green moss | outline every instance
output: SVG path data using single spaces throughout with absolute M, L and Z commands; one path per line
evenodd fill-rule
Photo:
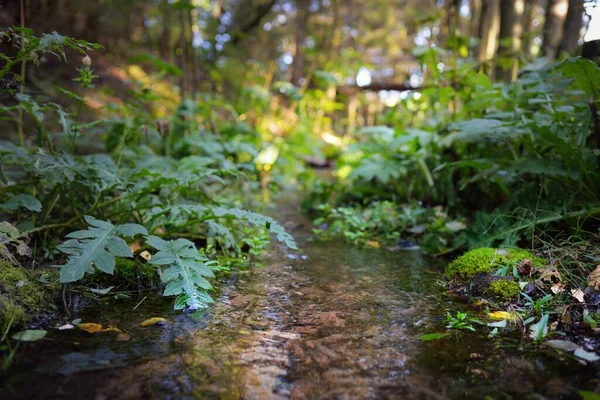
M 19 305 L 31 312 L 41 312 L 49 309 L 49 305 L 53 304 L 54 296 L 57 292 L 57 288 L 50 285 L 46 287 L 31 273 L 21 267 L 12 265 L 9 261 L 0 261 L 0 292 L 4 293 L 8 298 L 12 299 Z
M 156 266 L 133 259 L 125 258 L 117 258 L 115 268 L 114 274 L 112 275 L 100 272 L 90 275 L 86 275 L 86 279 L 84 283 L 93 283 L 106 286 L 111 285 L 118 285 L 122 289 L 133 289 L 137 288 L 137 280 L 136 265 L 139 271 L 140 281 L 142 287 L 152 287 L 158 276 L 156 272 Z
M 502 280 L 496 280 L 490 283 L 490 285 L 488 289 L 488 293 L 496 298 L 496 299 L 504 301 L 508 301 L 515 298 L 519 295 L 520 291 L 520 287 L 518 283 L 514 281 L 501 279 Z
M 532 261 L 535 267 L 542 267 L 546 265 L 546 261 L 542 258 L 533 256 L 532 252 L 522 249 L 512 249 L 508 250 L 504 249 L 500 250 L 492 248 L 479 248 L 467 252 L 459 257 L 447 266 L 446 271 L 446 275 L 449 279 L 464 280 L 468 280 L 477 274 L 488 273 L 492 273 L 500 267 L 509 263 L 514 263 L 526 258 Z
M 4 296 L 0 295 L 0 337 L 5 333 L 7 329 L 11 329 L 23 327 L 27 321 L 27 316 L 24 308 L 16 304 L 10 299 Z

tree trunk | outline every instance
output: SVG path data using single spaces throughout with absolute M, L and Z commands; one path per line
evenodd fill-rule
M 536 1 L 534 0 L 525 0 L 525 8 L 523 14 L 522 22 L 521 22 L 523 31 L 522 40 L 522 52 L 526 58 L 531 58 L 532 54 L 531 51 L 533 39 L 534 36 L 532 31 L 532 27 L 534 16 Z
M 186 64 L 186 24 L 186 10 L 180 10 L 179 13 L 180 34 L 179 39 L 179 45 L 177 51 L 179 58 L 179 62 L 182 73 L 180 79 L 180 91 L 181 99 L 184 100 L 186 95 L 186 87 L 185 87 L 187 71 Z
M 165 60 L 172 62 L 171 49 L 171 29 L 172 25 L 171 22 L 171 11 L 169 6 L 166 0 L 163 4 L 162 31 L 161 40 L 160 48 L 161 46 L 161 57 Z
M 197 24 L 197 20 L 198 16 L 196 8 L 191 8 L 188 14 L 188 20 L 190 37 L 189 46 L 188 44 L 189 53 L 192 63 L 192 96 L 195 96 L 199 88 L 200 67 L 198 60 L 198 55 L 195 47 L 194 46 L 194 35 Z M 187 1 L 191 3 L 191 0 Z
M 479 26 L 479 30 L 480 46 L 478 59 L 482 65 L 482 69 L 487 72 L 491 72 L 491 61 L 495 54 L 498 42 L 498 35 L 500 24 L 500 7 L 499 0 L 482 0 L 481 17 L 481 22 Z
M 498 79 L 502 79 L 508 82 L 515 79 L 518 71 L 518 59 L 517 54 L 520 49 L 522 29 L 521 22 L 522 14 L 524 6 L 524 0 L 502 0 L 500 10 L 499 54 L 502 58 L 498 64 L 496 74 Z
M 542 55 L 552 58 L 552 59 L 556 57 L 558 44 L 560 43 L 562 37 L 564 22 L 566 17 L 568 6 L 568 0 L 548 0 L 548 4 L 546 10 L 545 20 L 543 32 Z
M 296 86 L 300 86 L 302 78 L 304 77 L 304 46 L 306 38 L 310 2 L 307 0 L 296 0 L 297 14 L 297 21 L 296 42 L 292 68 L 292 83 Z
M 469 5 L 471 17 L 471 23 L 469 35 L 473 37 L 477 35 L 480 30 L 481 18 L 481 14 L 482 0 L 470 0 L 470 5 Z
M 579 40 L 581 36 L 581 29 L 583 24 L 583 20 L 582 16 L 584 11 L 583 0 L 569 0 L 568 11 L 563 26 L 563 36 L 559 46 L 557 56 L 564 52 L 571 54 L 577 49 Z

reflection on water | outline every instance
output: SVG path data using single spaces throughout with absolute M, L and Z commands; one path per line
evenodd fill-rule
M 594 390 L 597 384 L 597 366 L 583 366 L 568 355 L 534 347 L 515 333 L 492 339 L 487 338 L 488 328 L 480 327 L 477 333 L 457 332 L 441 340 L 423 343 L 415 338 L 426 332 L 445 331 L 443 318 L 447 310 L 469 310 L 468 304 L 456 304 L 436 282 L 440 277 L 441 265 L 417 252 L 394 253 L 381 249 L 357 249 L 338 242 L 319 243 L 307 241 L 301 218 L 289 210 L 283 210 L 281 220 L 294 221 L 305 257 L 276 248 L 264 263 L 265 267 L 254 272 L 237 274 L 224 284 L 215 306 L 204 315 L 184 315 L 171 311 L 171 302 L 158 298 L 148 299 L 134 311 L 135 301 L 107 305 L 87 312 L 83 321 L 115 324 L 132 338 L 127 341 L 119 341 L 116 333 L 90 334 L 75 330 L 50 333 L 49 339 L 25 347 L 1 390 L 9 398 L 171 399 L 178 398 L 291 398 L 295 399 L 314 398 L 406 398 L 410 399 L 463 398 L 578 398 L 575 389 Z M 160 315 L 170 321 L 165 327 L 139 327 L 141 320 Z

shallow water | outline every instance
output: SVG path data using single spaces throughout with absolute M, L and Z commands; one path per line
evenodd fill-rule
M 134 311 L 137 301 L 121 301 L 85 311 L 80 316 L 84 321 L 115 325 L 131 337 L 129 341 L 118 341 L 116 332 L 90 334 L 77 330 L 50 332 L 47 339 L 22 348 L 12 369 L 0 388 L 1 398 L 171 399 L 188 398 L 310 399 L 399 398 L 405 399 L 468 398 L 579 398 L 577 390 L 595 390 L 598 383 L 597 365 L 584 365 L 569 355 L 544 348 L 538 349 L 515 332 L 492 339 L 487 339 L 488 327 L 479 327 L 476 333 L 462 331 L 440 340 L 425 342 L 416 339 L 425 332 L 444 332 L 445 311 L 467 310 L 479 312 L 447 294 L 435 281 L 442 278 L 443 265 L 416 252 L 390 252 L 384 249 L 357 249 L 339 242 L 308 242 L 309 224 L 292 207 L 280 208 L 276 215 L 298 239 L 304 254 L 288 253 L 277 245 L 254 273 L 238 273 L 225 282 L 214 307 L 203 314 L 185 315 L 171 310 L 172 301 L 150 296 Z M 144 319 L 157 316 L 168 318 L 168 325 L 143 328 L 139 325 Z

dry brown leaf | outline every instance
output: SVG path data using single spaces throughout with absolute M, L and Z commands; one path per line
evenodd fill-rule
M 550 289 L 553 293 L 553 294 L 557 294 L 563 292 L 564 290 L 564 286 L 566 285 L 559 283 L 555 283 L 557 284 L 553 284 Z
M 533 264 L 531 260 L 525 258 L 518 264 L 517 269 L 520 276 L 529 276 L 532 274 L 534 267 L 533 269 Z
M 580 289 L 571 289 L 571 295 L 575 298 L 581 303 L 583 303 L 585 302 L 584 297 L 585 296 L 584 292 Z
M 128 245 L 130 249 L 134 254 L 138 252 L 141 247 L 141 242 L 138 240 L 136 240 Z
M 93 323 L 82 323 L 77 325 L 77 329 L 78 328 L 89 333 L 97 333 L 102 331 L 102 326 L 101 324 Z
M 596 290 L 600 290 L 600 265 L 598 265 L 595 270 L 590 273 L 588 279 L 588 286 L 592 287 Z
M 562 281 L 562 274 L 557 270 L 553 268 L 548 268 L 541 271 L 541 275 L 539 279 L 546 282 L 555 283 L 561 281 Z
M 164 318 L 158 317 L 153 317 L 155 318 L 151 318 L 144 321 L 140 324 L 142 327 L 146 327 L 151 326 L 158 324 L 163 324 L 167 322 L 168 321 Z

